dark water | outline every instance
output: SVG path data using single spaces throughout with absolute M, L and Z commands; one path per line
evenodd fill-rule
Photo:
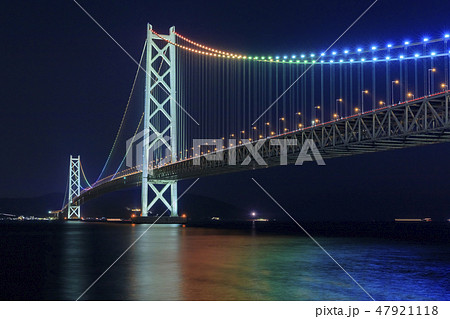
M 368 296 L 321 250 L 309 238 L 293 234 L 287 235 L 280 233 L 267 234 L 249 230 L 231 230 L 182 227 L 170 225 L 155 225 L 83 296 L 82 300 L 368 300 Z M 76 300 L 90 284 L 112 264 L 123 251 L 147 229 L 148 225 L 113 224 L 71 222 L 67 223 L 24 223 L 0 224 L 0 300 Z M 317 237 L 318 242 L 377 300 L 450 300 L 450 243 L 428 243 L 370 238 Z

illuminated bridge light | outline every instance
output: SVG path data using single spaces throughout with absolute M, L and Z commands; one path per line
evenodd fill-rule
M 313 57 L 311 58 L 315 57 L 315 55 L 313 52 L 311 55 L 310 53 L 310 57 Z
M 301 58 L 305 58 L 305 55 L 303 54 L 302 53 Z
M 405 41 L 404 44 L 405 45 L 409 45 L 411 43 L 409 41 Z
M 387 47 L 390 48 L 392 47 L 392 44 L 388 44 Z
M 360 48 L 357 49 L 358 52 L 362 52 L 362 49 Z
M 325 56 L 325 53 L 321 53 L 321 56 Z
M 371 46 L 373 47 L 370 49 L 375 50 L 378 48 L 376 46 Z
M 390 60 L 390 57 L 388 56 L 384 59 L 389 60 Z
M 434 56 L 436 55 L 436 52 L 432 52 L 431 55 Z
M 345 50 L 344 53 L 347 54 L 350 52 L 347 50 Z
M 423 40 L 423 42 L 428 42 L 429 40 L 429 38 L 425 37 Z
M 400 55 L 400 59 L 404 59 L 404 56 L 402 55 Z
M 450 34 L 446 34 L 445 33 L 444 38 L 450 38 Z
M 416 53 L 414 56 L 416 57 L 416 58 L 420 56 L 420 55 Z
M 292 55 L 292 59 L 296 59 L 296 55 Z
M 333 50 L 332 55 L 336 55 L 337 53 L 338 52 L 334 51 Z
M 375 57 L 374 56 L 373 61 L 376 61 L 378 59 Z

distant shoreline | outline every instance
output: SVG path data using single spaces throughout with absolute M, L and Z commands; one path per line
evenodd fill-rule
M 317 222 L 300 222 L 300 223 L 312 236 L 329 237 L 354 237 L 359 238 L 366 237 L 379 238 L 393 240 L 402 240 L 428 242 L 439 242 L 450 243 L 450 222 L 393 222 L 335 222 L 331 221 Z M 292 222 L 278 221 L 261 221 L 243 220 L 239 221 L 213 220 L 188 220 L 187 222 L 179 225 L 189 228 L 203 228 L 223 230 L 233 230 L 247 232 L 256 232 L 259 234 L 273 234 L 303 236 L 307 236 L 297 225 Z M 32 226 L 34 224 L 47 224 L 50 226 L 67 223 L 63 221 L 10 221 L 2 220 L 0 226 L 7 228 L 15 228 L 24 225 Z M 79 223 L 106 224 L 133 224 L 130 220 L 117 221 L 110 221 L 112 222 L 92 221 L 87 222 L 79 221 Z

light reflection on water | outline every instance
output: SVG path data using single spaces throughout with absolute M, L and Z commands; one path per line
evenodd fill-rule
M 269 235 L 246 231 L 238 231 L 198 228 L 183 228 L 172 225 L 155 225 L 83 296 L 82 300 L 368 300 L 368 296 L 322 251 L 308 238 L 299 236 Z M 449 300 L 450 283 L 447 277 L 450 263 L 449 246 L 432 244 L 423 245 L 375 239 L 347 238 L 316 238 L 366 290 L 377 300 Z M 45 299 L 76 299 L 149 225 L 92 224 L 74 223 L 66 226 L 60 264 L 60 272 L 48 291 Z

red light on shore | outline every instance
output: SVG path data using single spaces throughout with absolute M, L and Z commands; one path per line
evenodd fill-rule
M 135 218 L 136 216 L 137 215 L 133 214 L 132 213 L 131 218 Z
M 182 214 L 181 216 L 182 218 L 186 218 L 188 216 L 186 214 Z

